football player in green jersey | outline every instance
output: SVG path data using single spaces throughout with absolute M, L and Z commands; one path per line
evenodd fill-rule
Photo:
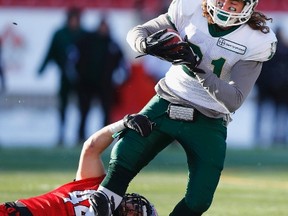
M 149 137 L 142 137 L 134 131 L 129 131 L 117 142 L 112 151 L 108 174 L 96 193 L 103 193 L 115 199 L 116 206 L 120 203 L 130 182 L 137 174 L 145 166 L 162 150 L 176 139 L 186 152 L 189 173 L 186 193 L 172 211 L 169 216 L 198 216 L 203 214 L 210 206 L 221 175 L 225 158 L 226 148 L 227 125 L 231 119 L 230 114 L 235 112 L 241 106 L 253 87 L 260 73 L 263 62 L 271 59 L 275 52 L 277 40 L 272 30 L 267 26 L 266 22 L 272 20 L 264 14 L 255 10 L 259 0 L 173 0 L 169 7 L 168 12 L 130 30 L 127 36 L 127 40 L 132 49 L 143 55 L 148 54 L 164 59 L 173 63 L 164 78 L 157 83 L 155 88 L 156 94 L 140 112 L 148 116 L 156 125 Z M 183 40 L 173 45 L 164 45 L 172 38 L 162 36 L 171 28 L 177 31 Z M 103 216 L 103 200 L 99 199 L 98 215 Z

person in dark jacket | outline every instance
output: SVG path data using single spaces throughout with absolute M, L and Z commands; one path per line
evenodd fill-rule
M 121 67 L 126 74 L 128 70 L 126 66 L 124 55 L 118 44 L 111 37 L 109 26 L 105 17 L 102 17 L 99 25 L 95 31 L 92 31 L 86 34 L 78 44 L 79 60 L 76 65 L 79 77 L 78 95 L 81 117 L 78 136 L 80 141 L 85 139 L 85 129 L 87 117 L 94 99 L 98 99 L 101 104 L 103 112 L 103 125 L 106 125 L 110 123 L 110 114 L 114 101 L 117 100 L 115 92 L 116 92 L 113 76 L 116 70 Z
M 65 127 L 65 114 L 67 107 L 69 98 L 75 90 L 77 79 L 77 73 L 75 69 L 75 63 L 78 57 L 78 53 L 75 45 L 78 40 L 82 37 L 85 31 L 81 26 L 81 9 L 73 7 L 67 10 L 67 17 L 66 22 L 63 27 L 62 27 L 55 32 L 52 38 L 52 40 L 47 53 L 42 64 L 41 65 L 39 70 L 39 74 L 42 74 L 47 64 L 52 61 L 59 67 L 60 82 L 58 96 L 59 107 L 60 129 L 59 139 L 58 142 L 60 146 L 63 143 Z

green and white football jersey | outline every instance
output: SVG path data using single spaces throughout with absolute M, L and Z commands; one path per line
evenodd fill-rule
M 201 8 L 202 0 L 174 0 L 169 7 L 168 14 L 172 22 L 180 34 L 183 39 L 186 36 L 194 52 L 198 56 L 201 61 L 199 68 L 203 70 L 208 74 L 214 73 L 218 77 L 225 82 L 214 83 L 221 89 L 225 89 L 225 85 L 234 83 L 231 77 L 231 72 L 235 64 L 240 61 L 248 61 L 263 62 L 269 60 L 274 54 L 276 50 L 276 39 L 275 35 L 272 31 L 267 34 L 252 29 L 246 24 L 234 27 L 226 31 L 216 31 L 220 29 L 215 25 L 208 25 L 206 18 L 202 16 L 202 10 Z M 191 76 L 183 66 L 172 66 L 165 76 L 165 82 L 168 88 L 176 95 L 198 106 L 216 111 L 220 113 L 227 114 L 231 112 L 222 101 L 218 100 L 215 94 L 211 94 L 201 83 L 198 76 Z

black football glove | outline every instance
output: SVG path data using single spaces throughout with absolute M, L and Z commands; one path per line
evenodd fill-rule
M 127 115 L 123 118 L 124 122 L 124 126 L 133 130 L 139 133 L 141 136 L 146 137 L 150 134 L 155 123 L 149 120 L 147 116 L 140 114 L 129 114 L 131 115 Z
M 175 35 L 169 35 L 165 37 L 161 38 L 167 31 L 167 29 L 163 29 L 154 33 L 146 38 L 145 39 L 142 43 L 142 49 L 145 54 L 137 57 L 141 57 L 147 54 L 154 56 L 161 59 L 172 63 L 175 59 L 175 54 L 176 54 L 174 49 L 178 49 L 180 48 L 182 43 L 181 41 L 177 43 L 171 44 L 169 44 L 169 41 L 174 39 Z
M 174 65 L 185 65 L 187 66 L 189 70 L 193 71 L 198 70 L 196 71 L 200 73 L 204 71 L 202 71 L 197 69 L 197 65 L 198 66 L 200 62 L 199 58 L 195 55 L 188 42 L 187 36 L 186 35 L 184 41 L 181 41 L 177 43 L 171 44 L 169 44 L 169 41 L 173 39 L 174 35 L 168 35 L 167 37 L 161 38 L 161 36 L 167 32 L 167 28 L 163 30 L 157 31 L 157 32 L 147 37 L 144 42 L 143 51 L 147 54 L 154 56 L 166 61 L 170 62 Z M 168 43 L 169 45 L 166 44 Z M 142 56 L 137 56 L 140 57 Z
M 200 60 L 199 58 L 193 51 L 188 42 L 188 40 L 187 36 L 185 36 L 184 41 L 181 48 L 177 53 L 175 59 L 172 63 L 172 64 L 177 65 L 183 65 L 187 66 L 188 69 L 194 72 L 201 73 L 205 73 L 204 71 L 196 67 L 200 64 Z
M 96 216 L 110 216 L 112 215 L 112 211 L 114 211 L 115 205 L 114 200 L 112 195 L 112 200 L 110 200 L 106 194 L 97 191 L 92 194 L 91 194 L 89 198 L 89 202 L 92 208 L 93 208 L 94 214 Z

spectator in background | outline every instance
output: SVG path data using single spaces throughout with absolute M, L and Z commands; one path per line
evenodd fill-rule
M 102 107 L 104 118 L 103 125 L 106 125 L 110 123 L 110 116 L 112 107 L 117 98 L 113 77 L 117 69 L 122 68 L 122 72 L 126 74 L 124 77 L 128 74 L 128 68 L 122 51 L 117 43 L 111 37 L 109 26 L 105 17 L 101 17 L 100 23 L 96 30 L 88 33 L 78 42 L 79 60 L 76 65 L 79 77 L 79 81 L 78 92 L 81 117 L 79 129 L 79 141 L 86 139 L 85 133 L 85 129 L 87 117 L 94 99 L 98 99 Z
M 0 87 L 0 93 L 4 92 L 6 87 L 5 84 L 4 70 L 2 62 L 2 40 L 0 37 L 0 78 L 1 82 Z
M 277 50 L 274 56 L 271 60 L 264 63 L 263 66 L 262 71 L 256 83 L 256 86 L 258 90 L 257 105 L 257 110 L 255 130 L 255 136 L 259 142 L 263 142 L 262 138 L 265 133 L 262 126 L 264 121 L 268 120 L 267 117 L 273 121 L 269 125 L 271 128 L 272 142 L 275 144 L 283 144 L 287 142 L 287 136 L 288 132 L 287 128 L 288 112 L 288 99 L 287 95 L 288 87 L 288 46 L 284 39 L 283 34 L 280 28 L 276 28 L 276 36 L 278 40 Z M 269 112 L 269 116 L 265 115 L 267 106 L 266 106 L 269 102 L 272 106 L 272 112 Z
M 77 79 L 77 73 L 75 70 L 75 63 L 78 57 L 78 53 L 76 47 L 76 43 L 83 35 L 85 31 L 81 26 L 81 9 L 74 7 L 67 9 L 67 18 L 65 24 L 59 29 L 54 33 L 50 46 L 42 64 L 41 65 L 39 70 L 39 74 L 42 74 L 48 62 L 52 61 L 58 66 L 60 75 L 60 88 L 58 94 L 60 126 L 60 132 L 58 141 L 59 145 L 63 144 L 65 128 L 65 115 L 68 104 L 69 98 L 75 91 Z

